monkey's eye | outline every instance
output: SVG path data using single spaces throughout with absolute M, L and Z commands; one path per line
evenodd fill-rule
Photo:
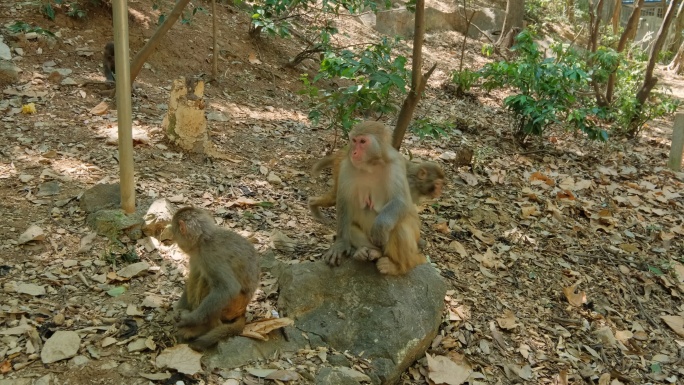
M 360 140 L 359 141 L 360 144 L 365 144 L 366 143 L 366 139 L 362 139 Z

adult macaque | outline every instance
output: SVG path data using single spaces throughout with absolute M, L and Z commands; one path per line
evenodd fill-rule
M 191 348 L 200 351 L 213 347 L 220 339 L 241 333 L 244 328 L 246 309 L 258 285 L 259 277 L 258 255 L 252 244 L 240 235 L 216 225 L 212 216 L 206 210 L 190 207 L 186 207 L 177 211 L 172 219 L 171 228 L 173 238 L 181 250 L 188 254 L 190 271 L 186 282 L 184 291 L 176 306 L 182 312 L 180 320 L 177 324 L 179 339 L 188 342 Z
M 103 59 L 103 69 L 105 78 L 107 82 L 115 82 L 115 59 L 114 42 L 109 42 L 104 46 Z
M 406 164 L 400 153 L 391 146 L 391 130 L 380 122 L 368 121 L 356 125 L 349 134 L 350 144 L 347 155 L 340 162 L 336 197 L 337 219 L 337 239 L 323 257 L 330 265 L 338 265 L 343 257 L 351 256 L 357 259 L 375 261 L 380 273 L 394 275 L 403 274 L 427 260 L 418 251 L 420 223 L 415 206 L 412 202 L 406 175 Z
M 406 160 L 406 175 L 412 200 L 414 204 L 419 204 L 421 197 L 438 198 L 441 194 L 443 183 L 445 176 L 444 172 L 440 166 L 433 162 L 428 162 L 414 163 Z M 315 164 L 311 173 L 315 178 L 321 170 L 332 167 L 332 176 L 334 183 L 333 188 L 323 195 L 315 197 L 311 197 L 308 204 L 313 217 L 320 222 L 325 223 L 331 222 L 324 217 L 320 210 L 321 207 L 331 207 L 335 205 L 338 182 L 338 178 L 341 162 L 347 155 L 347 151 L 341 150 L 333 154 L 327 156 Z

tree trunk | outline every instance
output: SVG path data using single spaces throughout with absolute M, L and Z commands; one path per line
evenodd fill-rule
M 573 0 L 566 0 L 566 6 L 565 13 L 566 11 L 566 16 L 571 24 L 575 22 L 575 1 Z
M 522 30 L 524 18 L 524 0 L 507 0 L 506 13 L 502 30 L 497 45 L 502 48 L 510 48 L 509 43 L 514 40 L 507 36 L 513 33 L 517 33 Z
M 217 21 L 216 0 L 212 0 L 212 35 L 213 43 L 212 72 L 212 76 L 214 80 L 218 80 L 218 57 L 219 53 L 217 39 Z
M 158 28 L 142 49 L 136 54 L 130 66 L 131 78 L 130 80 L 132 84 L 136 77 L 137 77 L 149 55 L 158 47 L 162 39 L 166 33 L 175 23 L 181 15 L 183 10 L 190 0 L 178 0 L 171 13 Z
M 619 32 L 620 20 L 621 19 L 622 1 L 620 0 L 616 0 L 614 5 L 612 17 L 611 21 L 613 30 L 613 33 L 616 34 Z
M 658 78 L 653 76 L 653 72 L 657 61 L 657 58 L 664 44 L 671 23 L 674 18 L 675 11 L 677 8 L 679 0 L 671 0 L 670 5 L 668 8 L 649 55 L 649 61 L 646 68 L 644 81 L 642 86 L 637 93 L 636 98 L 640 105 L 644 104 L 652 89 L 657 82 Z
M 598 0 L 595 9 L 590 8 L 589 14 L 590 16 L 590 26 L 589 30 L 590 36 L 588 44 L 588 49 L 591 53 L 596 52 L 598 45 L 599 30 L 601 21 L 601 16 L 603 8 L 603 4 L 604 0 Z
M 667 67 L 667 70 L 672 71 L 673 71 L 677 74 L 681 74 L 683 72 L 684 66 L 684 52 L 684 43 L 682 44 L 681 44 L 677 52 L 677 53 L 671 62 Z
M 670 44 L 667 48 L 667 50 L 673 52 L 678 50 L 684 40 L 682 33 L 684 30 L 684 1 L 679 6 L 677 12 L 673 30 L 674 31 L 674 35 Z
M 624 51 L 628 41 L 632 39 L 636 33 L 641 12 L 645 0 L 638 0 L 634 3 L 634 7 L 631 15 L 620 38 L 616 51 L 619 53 Z M 615 71 L 610 75 L 606 89 L 606 102 L 608 103 L 612 102 L 614 92 L 616 77 Z
M 411 87 L 402 105 L 393 134 L 392 141 L 392 145 L 398 150 L 400 147 L 413 115 L 415 108 L 418 103 L 425 88 L 428 79 L 436 67 L 436 63 L 425 75 L 421 75 L 422 61 L 422 48 L 425 31 L 424 14 L 425 16 L 425 0 L 416 0 L 412 60 L 412 76 Z

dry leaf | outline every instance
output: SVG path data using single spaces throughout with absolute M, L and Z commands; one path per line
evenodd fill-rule
M 552 179 L 539 172 L 535 172 L 530 176 L 530 180 L 534 182 L 535 181 L 540 181 L 547 185 L 548 186 L 554 186 L 556 182 Z
M 466 258 L 468 254 L 465 248 L 460 242 L 456 241 L 452 241 L 449 246 L 450 249 L 456 251 L 461 257 Z
M 502 329 L 510 330 L 515 328 L 519 325 L 516 323 L 517 319 L 514 314 L 511 310 L 506 310 L 504 313 L 503 317 L 497 318 L 497 322 Z
M 475 186 L 478 184 L 477 177 L 474 175 L 470 173 L 463 172 L 458 175 L 470 186 Z
M 256 53 L 254 52 L 250 52 L 249 55 L 249 62 L 252 64 L 258 64 L 256 65 L 263 63 L 256 57 Z
M 684 317 L 680 316 L 661 316 L 661 319 L 677 334 L 681 337 L 684 337 Z
M 167 367 L 178 371 L 185 374 L 192 375 L 202 371 L 200 360 L 201 360 L 202 354 L 195 351 L 186 344 L 180 344 L 166 349 L 159 354 L 156 359 L 156 366 L 160 369 Z
M 291 325 L 294 323 L 292 319 L 285 317 L 281 318 L 274 318 L 257 321 L 246 325 L 241 335 L 243 336 L 265 341 L 268 339 L 267 334 L 276 329 Z
M 587 302 L 586 294 L 585 292 L 575 293 L 576 288 L 580 282 L 579 280 L 578 282 L 569 287 L 562 288 L 565 295 L 569 303 L 574 306 L 579 307 L 583 305 L 583 304 Z
M 269 380 L 290 381 L 294 381 L 299 380 L 300 376 L 297 372 L 290 370 L 277 370 L 264 377 Z
M 430 354 L 426 354 L 428 370 L 429 370 L 429 379 L 433 381 L 436 384 L 459 385 L 465 382 L 469 377 L 472 372 L 470 365 L 466 362 L 457 363 L 444 356 L 430 356 Z
M 481 241 L 488 245 L 492 245 L 495 243 L 495 239 L 493 236 L 487 235 L 481 231 L 472 226 L 468 225 L 467 228 L 473 235 Z
M 433 225 L 432 228 L 436 231 L 443 234 L 449 234 L 451 233 L 451 229 L 449 227 L 447 222 L 442 222 Z

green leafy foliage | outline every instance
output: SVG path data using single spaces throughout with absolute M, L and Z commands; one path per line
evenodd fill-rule
M 452 72 L 452 82 L 457 85 L 456 93 L 458 96 L 462 96 L 470 90 L 473 85 L 477 82 L 480 77 L 480 73 L 472 71 L 468 69 L 464 69 L 460 71 L 456 71 Z
M 411 131 L 416 132 L 421 139 L 429 136 L 434 138 L 438 138 L 446 135 L 450 131 L 454 128 L 452 123 L 441 121 L 433 121 L 429 119 L 425 118 L 416 118 L 411 124 Z
M 285 37 L 290 36 L 290 32 L 294 27 L 293 23 L 301 16 L 311 13 L 314 23 L 309 23 L 311 27 L 316 27 L 319 23 L 328 24 L 325 15 L 335 16 L 339 15 L 340 10 L 344 9 L 351 14 L 356 14 L 363 10 L 370 10 L 374 12 L 378 9 L 377 2 L 369 0 L 324 0 L 320 3 L 313 0 L 258 0 L 252 4 L 252 30 L 257 33 L 264 32 L 270 35 Z M 383 3 L 387 9 L 391 3 L 387 0 Z
M 45 35 L 52 36 L 54 37 L 54 33 L 48 30 L 46 30 L 40 27 L 34 26 L 22 21 L 17 21 L 8 27 L 8 30 L 13 33 L 25 33 L 32 32 Z
M 78 19 L 83 19 L 87 17 L 87 13 L 82 4 L 76 1 L 70 2 L 65 2 L 62 0 L 43 0 L 40 5 L 40 12 L 51 20 L 55 20 L 56 14 L 56 10 L 60 9 L 64 11 L 67 16 Z
M 584 132 L 591 139 L 607 140 L 608 135 L 606 131 L 597 127 L 594 118 L 605 115 L 605 110 L 589 104 L 589 99 L 583 95 L 589 94 L 591 77 L 587 71 L 582 67 L 585 62 L 574 49 L 557 43 L 550 47 L 555 57 L 546 57 L 534 41 L 535 34 L 525 29 L 516 38 L 516 43 L 511 49 L 517 53 L 515 60 L 489 63 L 480 71 L 483 81 L 483 87 L 487 90 L 506 87 L 511 87 L 517 92 L 504 100 L 504 106 L 515 114 L 517 120 L 516 135 L 520 140 L 529 135 L 541 136 L 548 127 L 554 124 L 561 124 L 569 128 Z
M 325 52 L 317 75 L 311 81 L 306 74 L 301 77 L 304 87 L 300 93 L 309 97 L 312 103 L 312 108 L 308 116 L 315 124 L 325 117 L 331 127 L 340 124 L 345 132 L 359 120 L 361 113 L 377 113 L 384 114 L 394 112 L 399 108 L 394 101 L 399 99 L 398 95 L 406 94 L 410 72 L 405 68 L 407 59 L 402 56 L 391 57 L 392 46 L 398 41 L 391 42 L 385 38 L 378 44 L 368 46 L 358 51 L 347 50 Z M 317 86 L 325 81 L 338 79 L 346 85 L 328 88 Z

